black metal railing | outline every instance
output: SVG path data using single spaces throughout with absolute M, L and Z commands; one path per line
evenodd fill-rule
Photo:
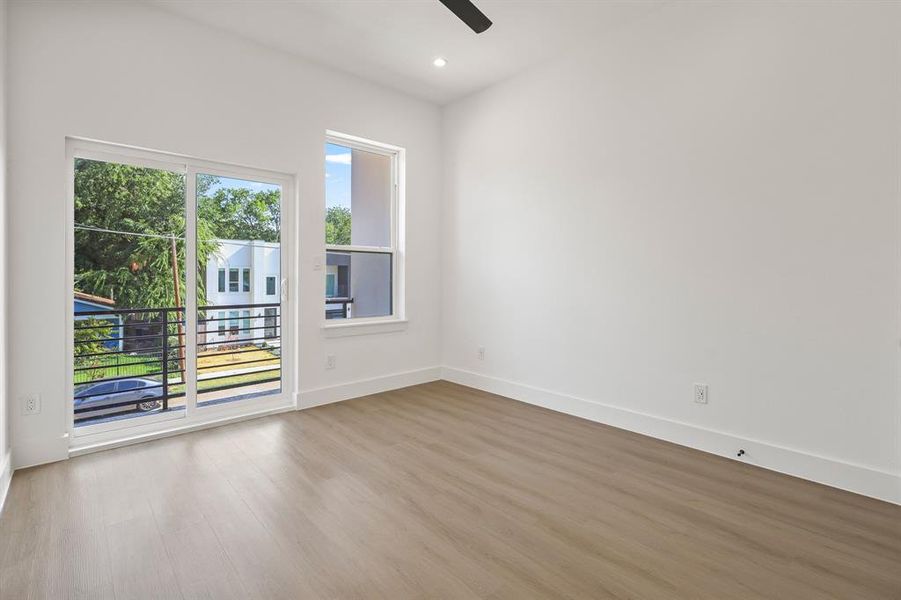
M 184 307 L 95 310 L 75 313 L 74 360 L 75 406 L 74 410 L 76 422 L 83 423 L 101 418 L 141 412 L 140 408 L 170 410 L 170 400 L 185 396 L 186 351 Z M 280 381 L 281 316 L 279 303 L 206 306 L 198 307 L 197 348 L 198 359 L 197 369 L 198 393 L 202 394 Z M 249 356 L 244 360 L 217 362 L 215 357 L 245 354 L 265 352 L 270 356 Z M 229 327 L 219 328 L 224 321 Z M 218 381 L 223 384 L 206 385 Z M 215 316 L 221 312 L 228 316 Z
M 100 411 L 108 412 L 131 407 L 136 413 L 146 402 L 159 402 L 162 410 L 168 410 L 170 400 L 184 395 L 184 390 L 172 390 L 171 376 L 178 374 L 183 380 L 184 366 L 184 309 L 180 307 L 164 308 L 95 310 L 75 313 L 74 376 L 76 405 L 74 411 L 76 418 Z M 135 387 L 119 389 L 122 381 L 136 383 Z M 90 401 L 101 397 L 110 398 L 102 403 Z
M 198 311 L 198 352 L 204 352 L 203 358 L 209 359 L 217 355 L 234 355 L 260 351 L 262 345 L 273 356 L 229 363 L 228 367 L 254 364 L 263 368 L 252 367 L 249 373 L 217 375 L 210 369 L 222 369 L 222 364 L 198 365 L 198 384 L 231 379 L 248 374 L 257 375 L 269 373 L 278 373 L 271 377 L 255 378 L 250 381 L 225 383 L 221 385 L 198 387 L 198 395 L 281 381 L 280 346 L 281 315 L 279 302 L 256 304 L 240 304 L 200 307 Z M 245 316 L 241 314 L 218 317 L 209 317 L 209 313 L 216 313 L 259 310 L 263 313 Z M 258 347 L 248 349 L 244 348 L 248 343 Z M 225 323 L 227 327 L 219 328 L 219 323 Z M 271 365 L 272 361 L 278 361 L 277 365 Z
M 325 298 L 326 310 L 325 308 L 326 319 L 336 319 L 340 318 L 347 319 L 349 316 L 349 306 L 354 302 L 353 298 L 341 297 L 336 297 L 334 298 Z

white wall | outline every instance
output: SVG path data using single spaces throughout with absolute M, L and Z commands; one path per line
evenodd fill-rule
M 9 219 L 16 224 L 9 234 L 10 328 L 9 389 L 13 403 L 29 392 L 42 395 L 42 414 L 25 417 L 12 410 L 13 452 L 17 466 L 63 458 L 66 454 L 64 397 L 64 337 L 66 313 L 64 251 L 65 136 L 80 136 L 299 174 L 300 217 L 300 386 L 315 402 L 329 397 L 320 388 L 435 367 L 439 364 L 439 267 L 440 115 L 436 107 L 200 26 L 155 8 L 121 3 L 12 2 L 10 6 L 9 127 L 10 166 Z M 322 337 L 324 270 L 312 270 L 317 254 L 324 265 L 324 141 L 327 128 L 407 148 L 407 330 L 390 334 L 328 339 Z M 325 354 L 337 355 L 337 369 L 325 371 Z
M 901 127 L 901 5 L 894 3 L 723 3 L 674 4 L 614 35 L 448 107 L 444 124 L 447 163 L 443 287 L 443 356 L 447 377 L 730 456 L 747 446 L 747 461 L 900 502 L 899 323 L 899 178 Z M 693 382 L 709 383 L 710 404 L 692 402 Z M 486 346 L 485 361 L 477 360 L 477 346 Z
M 6 168 L 7 148 L 6 125 L 6 97 L 7 17 L 8 9 L 6 0 L 0 0 L 0 508 L 2 508 L 11 475 L 11 457 L 8 413 L 7 374 L 6 360 L 7 326 L 6 281 L 7 277 L 6 258 L 6 214 L 7 210 L 6 193 Z

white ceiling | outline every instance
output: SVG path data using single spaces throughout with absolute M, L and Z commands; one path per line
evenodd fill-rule
M 548 59 L 587 39 L 621 26 L 657 8 L 663 1 L 547 0 L 476 0 L 476 4 L 495 24 L 478 36 L 437 0 L 154 0 L 155 4 L 180 15 L 272 47 L 359 76 L 442 105 L 507 78 L 532 65 Z M 430 64 L 437 55 L 447 57 L 448 65 L 440 70 Z

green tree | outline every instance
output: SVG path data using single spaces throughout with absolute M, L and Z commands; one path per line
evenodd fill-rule
M 110 337 L 115 337 L 121 334 L 112 332 L 112 326 L 109 321 L 92 318 L 76 321 L 74 331 L 75 352 L 73 365 L 77 368 L 84 368 L 88 370 L 82 372 L 82 376 L 87 376 L 88 380 L 95 379 L 101 376 L 102 370 L 102 358 L 99 354 L 108 351 L 104 344 L 104 340 Z
M 171 254 L 172 242 L 175 241 L 182 303 L 185 295 L 185 178 L 182 174 L 161 170 L 77 158 L 75 168 L 75 288 L 86 292 L 113 298 L 120 307 L 156 307 L 175 306 L 175 290 Z M 212 227 L 202 221 L 197 228 L 198 243 L 197 248 L 198 264 L 205 265 L 208 257 L 216 248 Z M 212 184 L 212 178 L 199 177 L 197 186 L 200 193 L 204 193 Z M 198 303 L 205 303 L 205 291 L 201 277 L 198 292 Z
M 222 239 L 247 240 L 258 240 L 277 243 L 280 239 L 280 189 L 254 191 L 244 188 L 220 188 L 211 193 L 198 193 L 198 220 L 208 224 L 215 237 Z
M 326 218 L 326 244 L 339 245 L 351 245 L 351 210 L 345 207 L 333 206 L 327 209 Z

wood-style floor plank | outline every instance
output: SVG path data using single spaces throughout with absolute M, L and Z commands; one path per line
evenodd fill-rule
M 490 598 L 794 598 L 901 599 L 901 507 L 866 498 L 445 382 L 436 382 L 299 412 L 284 414 L 118 449 L 16 472 L 0 522 L 0 598 L 216 598 Z

